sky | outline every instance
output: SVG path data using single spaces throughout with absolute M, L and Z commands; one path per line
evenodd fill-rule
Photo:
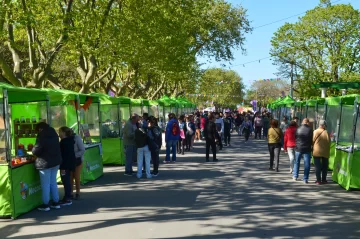
M 206 58 L 200 58 L 198 61 L 205 64 L 201 67 L 205 69 L 212 67 L 219 67 L 223 64 L 235 71 L 243 78 L 243 81 L 247 88 L 250 86 L 253 81 L 260 79 L 276 78 L 277 67 L 273 65 L 271 59 L 265 59 L 258 62 L 259 59 L 265 58 L 270 56 L 269 54 L 271 47 L 271 39 L 274 33 L 279 28 L 287 22 L 292 23 L 297 22 L 299 17 L 303 16 L 306 11 L 312 9 L 318 5 L 321 0 L 226 0 L 236 6 L 240 5 L 247 9 L 248 18 L 251 22 L 251 26 L 254 28 L 296 15 L 301 14 L 301 15 L 266 26 L 255 29 L 251 34 L 246 35 L 246 40 L 245 47 L 247 51 L 246 55 L 242 54 L 241 50 L 234 50 L 234 60 L 229 65 L 229 62 L 216 62 L 215 60 Z M 360 0 L 333 0 L 334 4 L 351 4 L 356 9 L 360 9 Z M 243 63 L 251 62 L 255 61 L 257 62 L 246 64 L 243 67 Z

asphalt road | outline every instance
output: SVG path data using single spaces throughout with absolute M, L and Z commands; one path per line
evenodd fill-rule
M 194 151 L 181 157 L 180 155 L 176 164 L 161 165 L 159 177 L 151 180 L 143 179 L 139 180 L 135 177 L 127 177 L 123 175 L 123 167 L 106 167 L 104 176 L 98 180 L 85 186 L 82 190 L 82 198 L 71 206 L 54 211 L 46 212 L 33 211 L 24 215 L 13 221 L 0 221 L 0 239 L 59 238 L 63 239 L 142 238 L 202 239 L 223 238 L 312 238 L 316 239 L 339 238 L 360 238 L 360 192 L 356 191 L 347 192 L 337 185 L 331 182 L 327 185 L 318 186 L 313 183 L 315 176 L 312 169 L 309 184 L 305 185 L 301 181 L 293 182 L 288 170 L 288 161 L 286 155 L 282 155 L 280 173 L 269 172 L 268 155 L 265 141 L 253 141 L 244 145 L 242 138 L 234 136 L 232 147 L 224 149 L 218 156 L 219 162 L 204 163 L 204 143 L 196 143 Z

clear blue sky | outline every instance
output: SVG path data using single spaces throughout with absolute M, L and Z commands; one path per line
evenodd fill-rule
M 273 65 L 271 59 L 262 60 L 259 64 L 259 62 L 248 64 L 244 67 L 240 64 L 268 57 L 271 46 L 271 42 L 270 41 L 274 32 L 286 22 L 292 23 L 297 21 L 299 16 L 253 30 L 253 33 L 246 36 L 246 43 L 245 47 L 247 50 L 247 55 L 242 55 L 241 51 L 234 50 L 235 59 L 230 63 L 234 66 L 230 66 L 228 62 L 217 62 L 211 59 L 199 59 L 200 62 L 206 64 L 202 68 L 215 67 L 221 67 L 221 63 L 229 66 L 234 70 L 238 72 L 243 79 L 246 86 L 249 87 L 254 80 L 272 78 L 276 78 L 277 67 Z M 241 5 L 248 10 L 248 16 L 252 27 L 255 27 L 263 25 L 298 14 L 303 13 L 313 8 L 319 4 L 320 0 L 226 0 L 236 6 Z M 355 9 L 360 9 L 360 0 L 340 0 L 334 4 L 352 4 Z M 337 0 L 333 0 L 332 2 L 338 1 Z

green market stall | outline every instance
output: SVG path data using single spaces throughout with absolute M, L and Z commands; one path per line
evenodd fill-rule
M 104 165 L 114 164 L 119 165 L 124 165 L 125 161 L 125 157 L 124 152 L 122 139 L 120 137 L 122 129 L 121 120 L 121 114 L 120 107 L 121 105 L 120 98 L 116 98 L 103 94 L 91 94 L 100 98 L 101 125 L 102 149 L 103 155 L 102 157 Z
M 168 114 L 170 113 L 174 113 L 176 112 L 172 112 L 172 105 L 174 104 L 172 100 L 167 96 L 163 96 L 162 98 L 157 101 L 160 101 L 161 102 L 163 106 L 164 117 L 165 123 L 164 121 L 165 125 L 167 123 L 169 119 L 168 118 Z
M 50 112 L 51 126 L 57 130 L 63 126 L 67 126 L 73 129 L 78 134 L 82 136 L 86 151 L 85 150 L 83 165 L 81 175 L 81 183 L 85 184 L 98 178 L 103 175 L 102 150 L 100 126 L 99 105 L 99 97 L 81 94 L 67 90 L 42 89 L 48 93 L 50 100 Z M 58 180 L 60 183 L 60 175 L 58 175 Z
M 302 121 L 305 117 L 306 101 L 299 101 L 295 103 L 295 117 L 298 117 L 299 118 L 299 122 L 303 122 Z
M 329 97 L 331 98 L 326 98 L 325 103 L 325 119 L 327 122 L 327 130 L 330 136 L 331 140 L 330 152 L 329 165 L 329 169 L 332 170 L 334 169 L 334 163 L 336 150 L 338 125 L 340 124 L 341 106 L 341 97 Z
M 185 107 L 185 104 L 181 98 L 177 98 L 171 97 L 171 100 L 175 102 L 176 102 L 177 107 L 176 114 L 176 115 L 180 116 L 179 115 L 187 114 L 189 113 Z
M 135 114 L 134 113 L 140 116 L 142 116 L 143 112 L 143 107 L 142 100 L 140 99 L 131 99 L 131 114 Z
M 125 125 L 126 121 L 130 119 L 131 113 L 131 100 L 130 98 L 121 96 L 116 98 L 119 99 L 120 105 L 120 111 L 121 127 L 120 137 L 122 138 L 122 130 Z
M 0 213 L 0 217 L 10 217 L 15 218 L 37 207 L 42 204 L 41 187 L 39 173 L 34 166 L 34 158 L 31 154 L 32 145 L 36 142 L 36 124 L 41 121 L 49 121 L 49 100 L 46 92 L 34 89 L 17 88 L 6 84 L 0 84 L 1 105 L 0 118 Z
M 150 107 L 149 105 L 149 115 L 153 116 L 158 119 L 159 119 L 160 115 L 159 108 L 159 102 L 154 100 L 150 100 L 149 103 Z
M 284 97 L 281 101 L 277 103 L 277 105 L 280 109 L 280 116 L 282 117 L 286 116 L 289 119 L 291 119 L 293 114 L 293 107 L 295 103 L 295 101 L 289 96 Z
M 141 99 L 142 103 L 142 114 L 147 113 L 151 112 L 150 111 L 150 101 L 145 99 Z
M 84 184 L 95 180 L 103 175 L 103 162 L 102 157 L 103 153 L 102 146 L 101 123 L 100 102 L 99 97 L 79 94 L 80 101 L 79 118 L 79 125 L 80 129 L 79 131 L 83 138 L 85 143 L 85 152 L 82 171 L 81 176 L 81 182 Z
M 347 190 L 352 189 L 356 189 L 360 188 L 360 151 L 358 151 L 358 145 L 357 145 L 360 141 L 359 137 L 360 133 L 359 112 L 359 97 L 355 95 L 342 96 L 340 100 L 341 108 L 341 114 L 338 131 L 337 144 L 335 152 L 334 165 L 332 179 L 340 185 Z M 354 106 L 353 107 L 352 102 L 354 102 Z M 355 102 L 353 101 L 355 97 Z
M 317 128 L 320 118 L 321 120 L 321 115 L 323 116 L 325 112 L 324 105 L 325 99 L 311 99 L 306 101 L 306 106 L 305 117 L 309 119 L 311 125 L 314 130 Z

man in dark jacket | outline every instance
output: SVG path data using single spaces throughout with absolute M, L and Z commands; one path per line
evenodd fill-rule
M 35 162 L 35 168 L 39 170 L 42 190 L 42 197 L 43 205 L 38 208 L 39 210 L 44 211 L 48 211 L 52 208 L 58 209 L 60 208 L 59 201 L 59 196 L 56 177 L 62 160 L 60 148 L 59 137 L 55 130 L 47 124 L 41 121 L 36 128 L 39 133 L 38 134 L 35 145 L 32 151 L 37 158 Z M 54 203 L 51 205 L 49 205 L 50 197 L 50 191 Z
M 210 114 L 207 121 L 205 125 L 204 134 L 206 141 L 206 162 L 209 162 L 209 155 L 210 147 L 212 148 L 213 156 L 213 160 L 214 162 L 218 161 L 216 158 L 216 141 L 219 140 L 219 136 L 216 127 L 215 122 L 215 118 L 213 114 Z
M 231 132 L 232 126 L 232 118 L 230 114 L 230 112 L 226 112 L 226 117 L 223 119 L 224 123 L 224 146 L 226 147 L 227 145 L 231 146 L 230 143 Z
M 303 121 L 301 126 L 297 129 L 295 137 L 296 137 L 295 157 L 295 161 L 293 173 L 293 180 L 296 181 L 299 175 L 300 159 L 301 161 L 302 156 L 304 156 L 304 176 L 303 181 L 307 184 L 308 182 L 310 170 L 310 165 L 312 146 L 313 135 L 313 131 L 309 124 L 310 123 L 308 118 L 305 118 Z

